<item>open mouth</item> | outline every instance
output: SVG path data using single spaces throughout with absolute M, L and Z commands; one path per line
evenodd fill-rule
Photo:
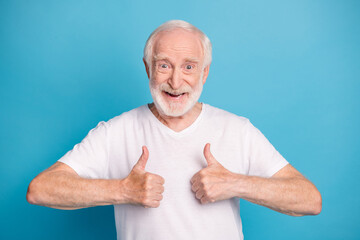
M 174 94 L 164 91 L 165 94 L 173 98 L 178 98 L 185 94 L 186 93 Z

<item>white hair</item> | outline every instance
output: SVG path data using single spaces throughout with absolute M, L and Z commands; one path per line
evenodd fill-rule
M 171 31 L 175 29 L 182 29 L 190 32 L 197 33 L 199 34 L 201 43 L 203 48 L 204 58 L 204 63 L 203 68 L 204 68 L 211 64 L 212 58 L 212 45 L 209 39 L 201 30 L 189 23 L 185 21 L 181 20 L 171 20 L 164 23 L 154 30 L 149 37 L 145 45 L 144 51 L 144 55 L 143 57 L 147 64 L 150 68 L 151 70 L 151 64 L 152 60 L 153 50 L 154 41 L 157 35 L 161 32 L 167 31 Z

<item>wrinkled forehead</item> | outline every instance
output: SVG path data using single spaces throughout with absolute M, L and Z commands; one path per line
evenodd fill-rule
M 154 43 L 153 54 L 153 58 L 157 58 L 159 56 L 178 57 L 180 56 L 188 58 L 197 59 L 200 61 L 203 61 L 204 53 L 199 34 L 195 32 L 192 32 L 181 29 L 177 29 L 170 31 L 164 31 L 159 33 L 156 37 Z

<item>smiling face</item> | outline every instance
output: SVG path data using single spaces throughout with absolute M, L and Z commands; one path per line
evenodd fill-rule
M 209 66 L 204 69 L 203 62 L 203 49 L 198 34 L 181 29 L 176 29 L 169 32 L 160 32 L 156 38 L 154 44 L 152 62 L 151 66 L 146 66 L 150 81 L 150 88 L 154 103 L 159 113 L 166 116 L 176 117 L 184 115 L 192 109 L 198 100 L 202 91 L 202 87 L 206 80 L 208 74 Z M 152 67 L 150 72 L 148 67 Z

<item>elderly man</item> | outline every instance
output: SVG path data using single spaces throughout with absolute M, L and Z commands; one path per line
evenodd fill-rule
M 240 198 L 259 204 L 283 213 L 295 216 L 319 214 L 321 210 L 321 196 L 316 187 L 289 164 L 248 120 L 198 101 L 207 78 L 211 61 L 211 44 L 207 36 L 194 26 L 184 21 L 175 20 L 164 23 L 150 35 L 144 50 L 144 61 L 154 103 L 146 105 L 122 114 L 106 122 L 101 122 L 84 139 L 52 166 L 40 174 L 30 183 L 27 198 L 30 203 L 61 209 L 74 209 L 104 205 L 114 205 L 118 239 L 243 239 L 239 205 Z

